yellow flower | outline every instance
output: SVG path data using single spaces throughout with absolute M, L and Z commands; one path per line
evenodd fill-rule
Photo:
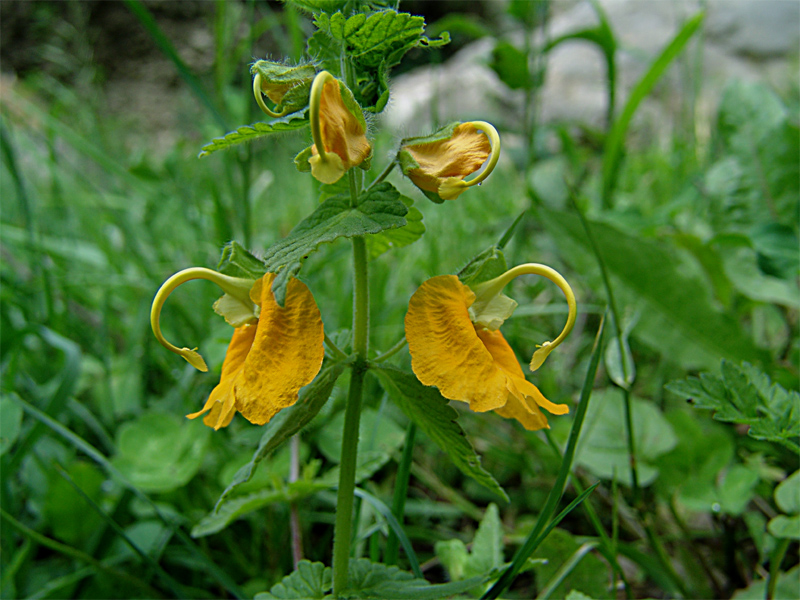
M 556 340 L 546 343 L 535 353 L 531 363 L 531 370 L 538 368 L 552 349 L 561 343 L 574 324 L 577 311 L 574 295 L 565 280 L 548 266 L 528 264 L 516 267 L 497 278 L 471 288 L 452 275 L 434 277 L 424 282 L 411 298 L 405 321 L 406 335 L 412 359 L 412 369 L 421 383 L 437 387 L 445 398 L 469 403 L 471 410 L 478 412 L 493 411 L 506 418 L 517 419 L 528 431 L 549 427 L 541 408 L 558 415 L 569 413 L 568 406 L 549 402 L 536 387 L 526 380 L 514 353 L 498 329 L 516 306 L 516 302 L 500 294 L 504 286 L 515 277 L 525 273 L 541 274 L 557 283 L 565 293 L 570 308 L 567 324 Z
M 480 121 L 475 122 L 453 123 L 429 136 L 403 140 L 398 157 L 398 161 L 405 175 L 430 198 L 436 202 L 455 199 L 469 187 L 481 183 L 493 170 L 499 157 L 500 149 L 500 138 L 494 127 L 488 123 Z M 466 177 L 479 170 L 485 164 L 483 171 L 471 181 L 464 181 Z
M 366 121 L 350 90 L 328 72 L 322 71 L 315 78 L 311 88 L 310 103 L 310 124 L 314 143 L 310 148 L 298 155 L 296 162 L 303 168 L 302 162 L 307 161 L 314 177 L 323 183 L 331 184 L 337 181 L 351 168 L 357 166 L 368 167 L 372 152 L 372 148 L 366 137 Z
M 276 274 L 268 273 L 256 281 L 229 277 L 208 269 L 194 268 L 180 272 L 166 281 L 156 295 L 151 312 L 151 323 L 157 339 L 166 347 L 182 356 L 199 370 L 206 371 L 206 364 L 195 350 L 175 347 L 163 338 L 159 325 L 160 311 L 167 296 L 180 284 L 191 279 L 208 279 L 218 284 L 226 293 L 213 307 L 235 327 L 222 369 L 221 380 L 211 393 L 202 410 L 186 416 L 193 419 L 205 413 L 204 424 L 217 429 L 228 425 L 237 411 L 252 423 L 263 425 L 282 409 L 291 406 L 297 401 L 299 389 L 311 382 L 319 371 L 324 357 L 323 326 L 319 310 L 310 291 L 298 279 L 290 279 L 287 285 L 285 307 L 278 305 L 271 289 Z

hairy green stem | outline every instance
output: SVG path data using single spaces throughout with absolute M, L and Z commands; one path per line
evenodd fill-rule
M 345 413 L 339 484 L 337 499 L 333 554 L 333 595 L 337 596 L 346 588 L 352 535 L 355 477 L 358 448 L 361 405 L 364 380 L 367 368 L 369 320 L 368 260 L 364 236 L 353 237 L 354 281 L 353 345 L 356 357 L 353 364 L 348 398 Z M 356 204 L 360 185 L 353 170 L 349 172 L 352 206 Z

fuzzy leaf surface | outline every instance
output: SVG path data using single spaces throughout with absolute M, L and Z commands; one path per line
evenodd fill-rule
M 457 420 L 457 411 L 448 405 L 448 401 L 435 388 L 424 386 L 411 374 L 401 370 L 389 367 L 382 367 L 372 370 L 377 376 L 382 386 L 405 414 L 419 426 L 442 450 L 446 452 L 459 470 L 493 492 L 507 500 L 507 495 L 491 474 L 482 467 L 480 459 Z
M 715 410 L 714 419 L 724 422 L 746 424 L 750 426 L 748 433 L 751 437 L 783 444 L 800 453 L 800 449 L 794 441 L 800 434 L 800 394 L 793 390 L 789 391 L 771 382 L 767 375 L 748 363 L 738 365 L 723 359 L 721 377 L 708 373 L 702 373 L 699 378 L 693 377 L 669 383 L 666 387 L 674 393 L 691 400 L 695 407 Z
M 216 138 L 201 148 L 198 158 L 203 158 L 219 150 L 223 150 L 235 145 L 251 141 L 269 135 L 294 131 L 307 126 L 310 122 L 305 115 L 301 116 L 294 115 L 282 118 L 269 122 L 259 122 L 239 127 L 235 130 L 228 133 L 224 136 Z
M 401 196 L 400 200 L 407 206 L 408 210 L 406 217 L 407 225 L 396 229 L 387 230 L 367 238 L 367 246 L 371 258 L 375 258 L 391 249 L 404 247 L 413 243 L 422 237 L 426 230 L 423 220 L 423 216 L 421 212 L 413 206 L 413 200 L 405 196 Z

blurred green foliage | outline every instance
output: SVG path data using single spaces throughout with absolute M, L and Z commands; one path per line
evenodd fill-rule
M 217 377 L 197 373 L 158 346 L 149 331 L 149 304 L 160 282 L 185 264 L 216 266 L 222 246 L 236 238 L 259 257 L 332 194 L 285 165 L 308 141 L 290 131 L 197 160 L 203 142 L 228 133 L 221 126 L 255 121 L 247 61 L 259 37 L 268 34 L 287 56 L 298 50 L 291 41 L 311 31 L 309 17 L 264 3 L 217 2 L 208 16 L 215 57 L 211 72 L 195 73 L 142 4 L 129 2 L 133 24 L 149 34 L 183 82 L 171 100 L 186 116 L 160 146 L 158 133 L 105 110 L 109 82 L 93 59 L 87 7 L 69 2 L 66 16 L 47 3 L 36 3 L 37 28 L 53 33 L 39 44 L 48 63 L 3 86 L 0 328 L 2 332 L 0 422 L 2 527 L 0 596 L 33 598 L 250 597 L 265 590 L 282 598 L 276 584 L 291 571 L 289 504 L 299 508 L 306 559 L 291 577 L 326 591 L 338 437 L 346 381 L 320 386 L 305 404 L 298 479 L 289 482 L 288 432 L 277 423 L 268 433 L 239 420 L 216 434 L 181 417 L 200 408 Z M 797 597 L 797 433 L 800 187 L 799 102 L 762 84 L 732 81 L 723 93 L 708 144 L 695 138 L 693 122 L 663 145 L 627 141 L 628 124 L 614 129 L 613 93 L 607 132 L 589 132 L 579 124 L 524 124 L 525 156 L 500 165 L 490 184 L 441 207 L 418 201 L 413 187 L 397 179 L 403 204 L 418 228 L 387 231 L 373 243 L 372 311 L 373 347 L 386 351 L 400 338 L 408 298 L 420 282 L 433 275 L 458 272 L 469 258 L 494 245 L 522 211 L 528 211 L 504 250 L 509 262 L 549 262 L 575 282 L 582 312 L 573 337 L 534 378 L 553 402 L 572 402 L 581 386 L 595 333 L 612 288 L 619 313 L 581 437 L 568 500 L 598 480 L 601 486 L 545 540 L 506 597 L 617 597 L 622 580 L 631 597 L 689 596 Z M 572 418 L 555 419 L 546 435 L 524 431 L 494 416 L 469 413 L 456 406 L 453 439 L 465 432 L 475 449 L 417 435 L 404 527 L 429 581 L 453 582 L 435 592 L 403 571 L 363 561 L 354 565 L 362 594 L 372 576 L 422 596 L 451 593 L 487 588 L 528 534 L 556 477 Z M 368 378 L 359 481 L 373 495 L 390 504 L 407 415 L 424 410 L 383 392 Z M 348 247 L 341 240 L 298 256 L 332 338 L 347 340 L 352 296 Z M 208 285 L 183 287 L 164 310 L 167 337 L 200 346 L 218 374 L 230 329 L 210 308 L 217 295 Z M 497 27 L 452 14 L 454 35 L 496 37 L 491 66 L 505 84 L 534 102 L 546 70 L 546 48 L 516 47 Z M 513 285 L 520 306 L 503 331 L 520 356 L 530 356 L 536 344 L 557 334 L 565 315 L 546 286 L 527 280 Z M 388 529 L 386 520 L 364 503 L 359 511 L 357 553 L 372 558 Z M 510 18 L 528 31 L 547 26 L 547 3 L 510 2 Z M 617 41 L 601 13 L 599 27 L 558 42 L 593 41 L 613 65 Z M 362 64 L 376 78 L 359 93 L 372 106 L 383 107 L 389 64 Z M 454 455 L 469 463 L 477 450 L 489 485 L 481 486 L 453 464 Z M 624 399 L 629 398 L 637 463 L 631 471 Z M 223 493 L 231 494 L 224 514 L 211 512 Z M 382 133 L 375 146 L 389 148 L 397 141 Z M 621 152 L 609 159 L 611 133 Z M 404 349 L 391 361 L 408 366 Z

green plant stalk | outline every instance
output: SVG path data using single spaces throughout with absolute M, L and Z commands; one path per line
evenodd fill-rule
M 412 421 L 408 427 L 402 456 L 398 468 L 396 476 L 392 508 L 392 513 L 402 526 L 404 509 L 410 475 L 410 469 L 413 456 L 413 451 L 416 432 L 416 424 Z M 386 545 L 385 558 L 384 563 L 390 565 L 395 565 L 397 561 L 399 544 L 399 540 L 394 532 L 390 532 Z
M 605 318 L 603 318 L 596 336 L 588 369 L 583 385 L 579 402 L 557 478 L 552 487 L 534 528 L 523 545 L 516 553 L 511 564 L 489 590 L 482 596 L 482 600 L 495 599 L 509 587 L 528 559 L 544 538 L 549 529 L 545 529 L 548 523 L 552 524 L 552 518 L 566 488 L 567 479 L 570 474 L 579 436 L 587 410 L 597 369 L 602 351 L 602 342 Z M 587 493 L 597 487 L 593 486 Z
M 779 541 L 770 560 L 769 576 L 766 589 L 766 600 L 772 600 L 775 596 L 775 591 L 780 571 L 780 566 L 789 547 L 791 539 L 785 538 Z
M 574 569 L 585 556 L 599 544 L 597 542 L 591 541 L 583 544 L 575 552 L 559 569 L 553 577 L 540 592 L 535 600 L 548 600 L 555 590 Z
M 345 413 L 339 483 L 337 498 L 333 553 L 333 595 L 337 595 L 346 587 L 351 546 L 356 467 L 363 386 L 367 368 L 369 316 L 368 262 L 365 238 L 362 236 L 353 237 L 354 285 L 353 339 L 353 346 L 356 356 L 352 369 L 349 393 Z M 348 172 L 351 194 L 351 205 L 356 206 L 359 188 L 355 173 L 352 169 Z
M 606 265 L 601 252 L 587 221 L 575 198 L 575 194 L 571 192 L 570 196 L 574 208 L 578 215 L 599 265 L 613 320 L 615 333 L 621 357 L 621 367 L 623 371 L 623 381 L 627 383 L 628 379 L 628 373 L 626 361 L 624 355 L 621 323 L 615 297 Z M 640 498 L 640 489 L 638 481 L 636 452 L 633 427 L 631 406 L 629 390 L 622 388 L 624 397 L 625 417 L 625 422 L 631 477 L 633 500 L 633 505 L 638 506 Z
M 606 532 L 591 502 L 587 499 L 583 504 L 583 508 L 601 540 L 601 551 L 611 565 L 616 579 L 617 574 L 622 580 L 625 587 L 626 598 L 632 599 L 631 587 L 617 559 L 616 540 L 612 540 Z M 559 459 L 563 459 L 560 450 L 553 439 L 549 430 L 545 430 L 545 435 L 549 445 Z M 580 494 L 584 493 L 585 489 L 578 476 L 573 472 L 571 481 L 574 488 Z M 615 585 L 613 589 L 617 589 Z
M 650 518 L 646 516 L 644 520 L 644 525 L 647 537 L 651 547 L 654 551 L 663 571 L 669 578 L 684 598 L 689 598 L 693 597 L 689 592 L 683 580 L 675 570 L 665 549 L 653 527 L 650 522 Z

